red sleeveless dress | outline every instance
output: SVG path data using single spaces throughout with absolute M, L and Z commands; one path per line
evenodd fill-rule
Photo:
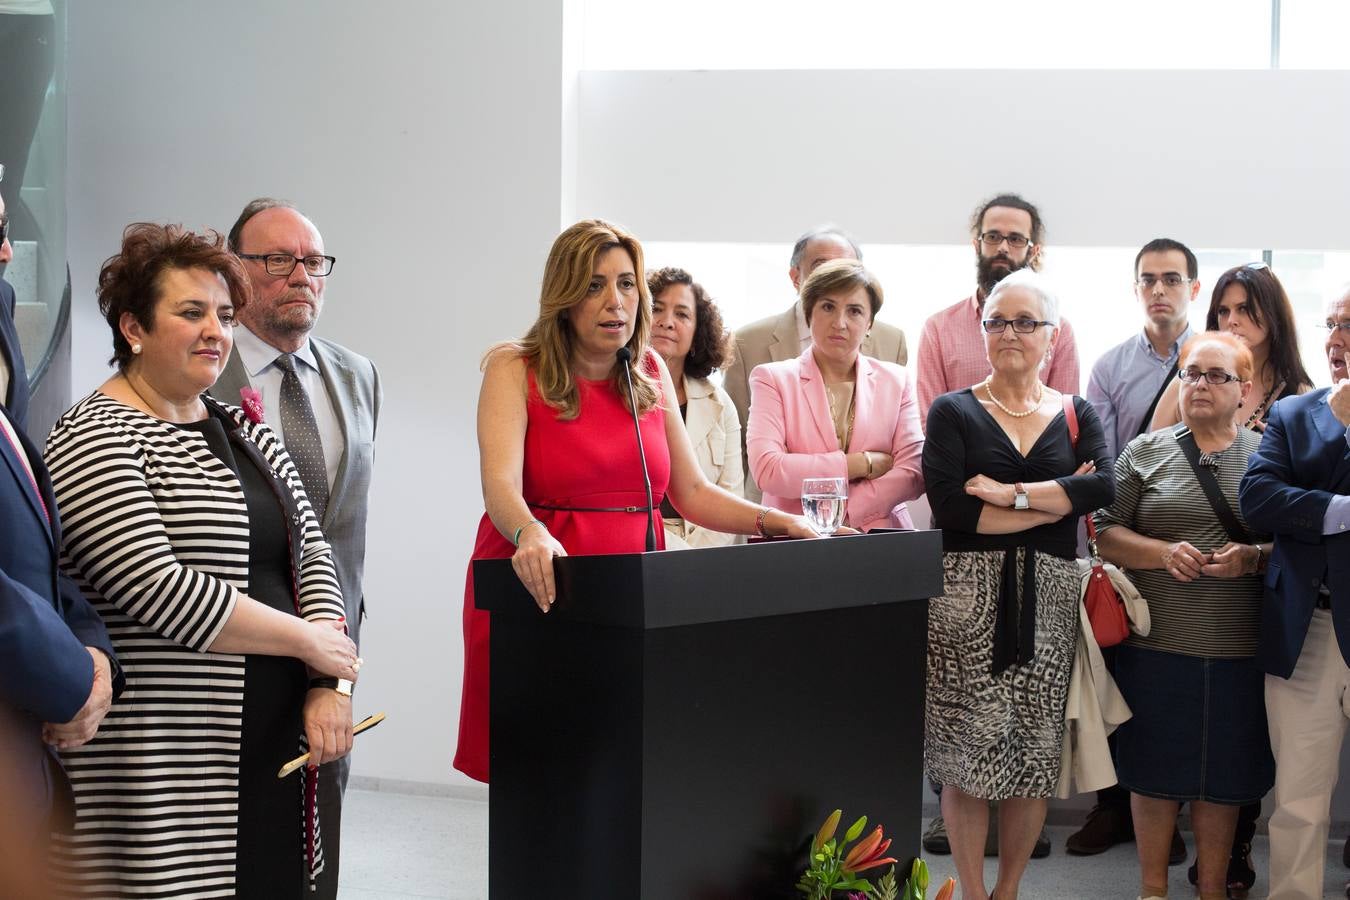
M 529 372 L 528 419 L 523 462 L 523 496 L 535 514 L 570 555 L 596 555 L 641 552 L 645 546 L 647 519 L 643 513 L 570 511 L 539 508 L 536 504 L 566 507 L 605 507 L 646 506 L 646 498 L 632 417 L 611 382 L 579 380 L 579 417 L 566 422 L 538 396 L 533 371 Z M 475 780 L 489 781 L 489 613 L 476 609 L 470 563 L 463 610 L 464 672 L 458 744 L 453 766 Z M 659 506 L 668 486 L 670 463 L 663 409 L 658 406 L 639 418 L 655 504 Z M 516 550 L 485 515 L 481 519 L 472 559 L 510 558 Z M 664 549 L 664 530 L 658 521 L 656 535 L 658 549 Z

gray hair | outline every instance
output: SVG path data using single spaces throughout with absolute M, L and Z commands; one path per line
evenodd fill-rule
M 857 260 L 861 261 L 863 257 L 861 249 L 851 236 L 837 225 L 827 223 L 808 230 L 797 241 L 794 245 L 790 259 L 791 268 L 798 268 L 808 243 L 818 238 L 829 237 L 838 238 L 850 246 Z
M 986 306 L 1002 293 L 1013 288 L 1023 288 L 1034 294 L 1041 301 L 1043 318 L 1057 326 L 1059 322 L 1059 303 L 1054 293 L 1050 291 L 1044 278 L 1029 267 L 1014 271 L 1000 280 L 986 298 L 985 302 Z

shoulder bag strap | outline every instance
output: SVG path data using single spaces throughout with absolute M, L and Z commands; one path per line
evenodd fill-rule
M 1185 425 L 1181 424 L 1175 427 L 1174 431 L 1178 444 L 1191 467 L 1212 508 L 1231 540 L 1237 543 L 1251 543 L 1252 539 L 1238 519 L 1223 494 L 1214 474 L 1200 463 L 1200 452 L 1193 435 Z
M 1179 357 L 1173 364 L 1144 415 L 1139 425 L 1136 436 L 1148 432 L 1150 424 L 1159 402 L 1168 385 L 1177 374 L 1179 370 Z
M 1076 453 L 1080 430 L 1073 395 L 1066 393 L 1063 397 L 1063 407 L 1072 447 Z M 1095 560 L 1098 556 L 1096 547 L 1097 533 L 1091 513 L 1083 515 L 1088 545 L 1092 556 Z

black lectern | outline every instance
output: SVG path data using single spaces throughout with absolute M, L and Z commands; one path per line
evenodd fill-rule
M 843 807 L 847 823 L 865 812 L 895 840 L 890 852 L 904 864 L 919 852 L 927 598 L 941 593 L 941 533 L 925 530 L 643 554 L 558 559 L 559 598 L 550 614 L 541 614 L 504 559 L 474 562 L 477 605 L 491 611 L 490 897 L 505 900 L 638 900 L 794 897 L 796 876 L 805 865 L 806 840 L 833 807 Z

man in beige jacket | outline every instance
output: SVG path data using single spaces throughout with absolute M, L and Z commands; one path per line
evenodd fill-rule
M 782 313 L 762 319 L 735 330 L 734 360 L 724 373 L 723 386 L 736 408 L 741 424 L 743 466 L 745 473 L 745 496 L 754 502 L 760 502 L 761 492 L 750 476 L 744 441 L 750 404 L 749 376 L 755 367 L 764 363 L 798 358 L 810 343 L 811 337 L 799 299 Z M 794 291 L 798 291 L 809 275 L 822 263 L 837 258 L 862 259 L 862 253 L 852 238 L 836 225 L 821 225 L 803 234 L 794 245 L 788 272 Z M 862 354 L 884 361 L 905 365 L 907 361 L 906 338 L 900 328 L 877 321 L 862 344 Z

